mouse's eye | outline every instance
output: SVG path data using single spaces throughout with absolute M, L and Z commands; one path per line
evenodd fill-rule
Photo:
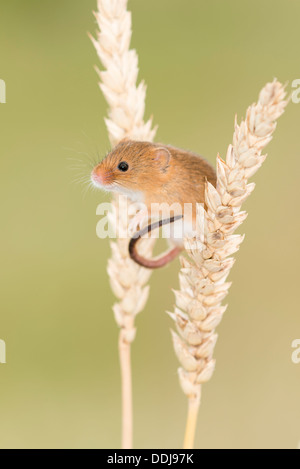
M 126 172 L 129 168 L 129 167 L 128 163 L 124 162 L 122 162 L 118 165 L 118 169 L 123 172 Z

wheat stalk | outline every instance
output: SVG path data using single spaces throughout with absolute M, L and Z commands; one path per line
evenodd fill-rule
M 241 210 L 241 206 L 255 188 L 255 183 L 248 183 L 248 179 L 259 169 L 266 157 L 261 151 L 269 143 L 276 126 L 276 121 L 284 111 L 286 104 L 284 87 L 276 80 L 262 88 L 258 102 L 248 108 L 245 119 L 239 126 L 236 121 L 232 144 L 228 148 L 226 162 L 217 156 L 217 187 L 215 188 L 208 182 L 206 188 L 206 200 L 207 210 L 200 206 L 198 208 L 197 236 L 185 240 L 185 247 L 189 254 L 189 258 L 181 258 L 181 270 L 179 275 L 180 289 L 175 291 L 176 303 L 174 313 L 169 313 L 177 325 L 178 334 L 172 331 L 174 348 L 181 365 L 178 371 L 182 389 L 188 398 L 188 414 L 184 444 L 184 448 L 193 448 L 197 417 L 200 401 L 201 385 L 211 379 L 215 366 L 213 353 L 217 338 L 215 331 L 227 307 L 221 304 L 232 284 L 226 281 L 234 261 L 231 255 L 238 251 L 245 236 L 233 233 L 247 217 L 247 213 Z
M 95 15 L 99 30 L 96 39 L 91 37 L 99 58 L 105 70 L 101 71 L 96 67 L 100 80 L 99 85 L 109 106 L 108 116 L 105 120 L 110 140 L 113 146 L 125 137 L 129 137 L 133 140 L 153 140 L 156 132 L 152 127 L 152 120 L 144 121 L 146 87 L 143 81 L 137 87 L 138 67 L 138 57 L 135 50 L 130 49 L 132 30 L 131 14 L 127 9 L 127 0 L 98 0 L 98 10 Z M 119 239 L 111 244 L 112 256 L 108 264 L 108 272 L 112 289 L 119 301 L 113 308 L 117 324 L 120 328 L 119 347 L 122 381 L 122 448 L 132 448 L 132 402 L 131 379 L 130 345 L 134 339 L 136 331 L 135 326 L 135 316 L 142 311 L 148 298 L 149 290 L 148 282 L 151 272 L 139 266 L 129 258 L 128 249 L 128 239 Z M 113 208 L 110 220 L 116 231 L 120 230 L 124 233 L 128 233 L 128 224 L 131 218 L 127 216 L 127 207 L 128 201 L 123 197 L 114 196 L 112 204 Z M 147 257 L 151 255 L 154 240 L 146 239 L 141 247 L 142 252 Z

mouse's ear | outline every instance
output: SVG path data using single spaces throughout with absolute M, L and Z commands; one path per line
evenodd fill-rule
M 159 147 L 155 149 L 155 151 L 154 160 L 157 162 L 161 170 L 161 171 L 165 172 L 167 170 L 170 163 L 171 158 L 171 154 L 169 150 L 165 147 Z

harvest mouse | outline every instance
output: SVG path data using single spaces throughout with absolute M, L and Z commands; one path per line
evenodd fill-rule
M 120 193 L 129 197 L 132 201 L 144 204 L 151 215 L 153 215 L 153 207 L 161 206 L 158 211 L 164 216 L 164 211 L 172 205 L 172 217 L 169 212 L 168 217 L 146 227 L 135 234 L 129 245 L 129 252 L 132 259 L 140 265 L 149 268 L 155 268 L 162 267 L 175 258 L 183 248 L 183 233 L 181 239 L 174 239 L 175 247 L 158 259 L 146 259 L 139 255 L 136 248 L 139 239 L 144 235 L 152 230 L 167 224 L 174 223 L 182 219 L 184 214 L 185 227 L 191 226 L 196 216 L 196 204 L 205 202 L 205 183 L 207 181 L 216 186 L 216 174 L 214 169 L 205 159 L 194 153 L 176 148 L 171 146 L 140 141 L 123 140 L 92 170 L 91 179 L 95 186 L 104 190 Z M 190 210 L 186 216 L 185 204 L 189 204 Z

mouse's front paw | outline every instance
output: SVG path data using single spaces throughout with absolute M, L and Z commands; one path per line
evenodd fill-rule
M 148 211 L 146 210 L 141 210 L 133 217 L 129 224 L 128 228 L 129 236 L 131 236 L 131 237 L 138 231 L 142 228 L 146 220 L 147 222 L 148 220 Z

